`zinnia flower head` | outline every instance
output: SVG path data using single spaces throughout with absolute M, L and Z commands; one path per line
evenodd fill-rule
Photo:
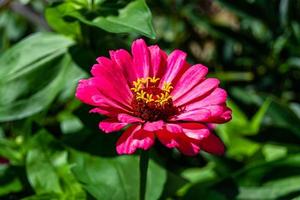
M 148 47 L 142 38 L 133 42 L 131 49 L 131 54 L 122 49 L 110 52 L 110 58 L 104 57 L 97 58 L 97 63 L 91 69 L 92 78 L 80 80 L 76 92 L 76 97 L 83 102 L 95 107 L 90 112 L 105 115 L 109 118 L 99 123 L 100 129 L 107 133 L 118 131 L 127 126 L 129 126 L 117 141 L 116 149 L 119 154 L 132 154 L 138 149 L 148 150 L 154 143 L 156 138 L 164 145 L 169 148 L 176 148 L 185 155 L 197 155 L 201 149 L 209 153 L 224 154 L 224 146 L 220 139 L 211 132 L 211 124 L 228 122 L 231 118 L 231 111 L 226 105 L 227 94 L 225 90 L 219 88 L 219 80 L 214 78 L 206 78 L 208 68 L 200 64 L 191 66 L 186 60 L 186 53 L 175 49 L 169 56 L 156 45 Z

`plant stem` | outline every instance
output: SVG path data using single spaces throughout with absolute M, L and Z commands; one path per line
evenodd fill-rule
M 142 149 L 140 156 L 140 188 L 140 200 L 145 200 L 146 189 L 147 177 L 147 172 L 149 159 L 149 155 L 148 151 L 143 151 Z

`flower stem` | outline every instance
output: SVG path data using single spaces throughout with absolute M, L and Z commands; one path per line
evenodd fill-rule
M 149 155 L 148 151 L 141 151 L 140 158 L 140 190 L 140 200 L 145 200 L 146 189 L 147 177 L 147 172 L 149 159 Z

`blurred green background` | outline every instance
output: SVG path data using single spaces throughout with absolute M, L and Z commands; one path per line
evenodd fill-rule
M 273 199 L 280 200 L 300 199 L 300 39 L 300 0 L 294 0 L 149 0 L 60 0 L 0 0 L 0 200 L 61 200 L 100 199 L 133 200 L 138 199 L 139 187 L 138 156 L 116 156 L 115 143 L 121 133 L 102 134 L 98 128 L 98 123 L 103 117 L 93 114 L 88 114 L 89 107 L 82 104 L 74 98 L 74 91 L 79 78 L 87 77 L 91 66 L 99 55 L 108 55 L 108 50 L 123 48 L 129 49 L 131 43 L 135 38 L 142 37 L 150 44 L 159 44 L 161 48 L 169 52 L 177 48 L 188 52 L 189 63 L 202 63 L 209 67 L 210 76 L 219 78 L 229 94 L 229 105 L 233 111 L 233 121 L 217 127 L 216 132 L 225 143 L 227 150 L 225 156 L 219 157 L 202 152 L 197 157 L 185 157 L 176 151 L 167 149 L 159 144 L 152 148 L 146 196 L 147 200 L 165 199 L 202 200 L 224 200 L 243 199 L 264 200 Z

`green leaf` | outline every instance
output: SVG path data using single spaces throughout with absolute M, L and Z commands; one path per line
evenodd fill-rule
M 249 125 L 249 128 L 246 128 L 248 133 L 248 135 L 253 135 L 258 134 L 261 124 L 263 120 L 271 102 L 271 100 L 269 99 L 267 99 L 260 108 L 255 114 L 252 118 Z
M 41 131 L 31 139 L 31 145 L 26 158 L 26 168 L 28 179 L 32 187 L 33 187 L 37 194 L 54 193 L 58 194 L 62 197 L 68 197 L 68 199 L 85 199 L 85 194 L 80 185 L 76 180 L 71 171 L 67 160 L 68 156 L 68 152 L 62 148 L 60 144 L 54 140 L 54 138 L 45 131 Z
M 270 161 L 285 157 L 287 155 L 287 151 L 288 151 L 287 147 L 278 145 L 269 144 L 265 144 L 263 147 L 262 152 L 265 157 L 266 161 Z
M 279 14 L 280 22 L 282 27 L 286 27 L 288 25 L 289 19 L 289 8 L 290 0 L 280 0 L 279 7 Z
M 73 151 L 71 155 L 71 160 L 74 166 L 72 169 L 76 177 L 83 185 L 88 192 L 97 199 L 102 200 L 108 199 L 129 200 L 135 200 L 139 199 L 139 171 L 138 158 L 134 156 L 122 156 L 114 158 L 107 158 L 95 157 L 77 152 Z M 158 199 L 161 194 L 166 178 L 166 171 L 152 161 L 149 162 L 148 175 L 146 196 L 146 200 L 153 200 Z
M 215 165 L 214 163 L 210 163 L 206 166 L 201 168 L 189 168 L 183 171 L 181 175 L 185 178 L 191 182 L 197 182 L 197 183 L 215 179 L 217 176 L 216 172 L 214 170 Z
M 108 15 L 110 16 L 98 16 L 91 20 L 88 19 L 82 14 L 78 11 L 74 10 L 74 11 L 66 14 L 67 16 L 71 16 L 75 18 L 88 25 L 97 27 L 109 32 L 116 33 L 138 33 L 146 36 L 150 38 L 155 39 L 156 35 L 153 28 L 151 12 L 150 11 L 144 0 L 136 0 L 131 2 L 125 7 L 119 10 L 119 14 L 116 16 Z
M 260 145 L 259 144 L 248 139 L 242 135 L 254 135 L 258 134 L 262 121 L 264 118 L 268 108 L 270 104 L 270 100 L 266 100 L 257 112 L 252 118 L 250 122 L 247 117 L 240 108 L 231 101 L 228 104 L 232 111 L 233 116 L 232 117 L 232 121 L 228 122 L 228 123 L 217 126 L 217 131 L 221 136 L 228 148 L 227 153 L 230 157 L 233 157 L 237 159 L 241 159 L 245 156 L 251 156 L 260 149 Z
M 161 199 L 166 199 L 169 197 L 175 195 L 173 194 L 178 194 L 180 197 L 184 192 L 185 194 L 186 188 L 190 187 L 190 183 L 179 174 L 176 174 L 170 171 L 168 171 L 167 174 L 167 179 L 165 185 L 165 186 Z
M 79 118 L 74 115 L 73 115 L 69 113 L 62 113 L 59 115 L 60 125 L 61 129 L 64 134 L 68 134 L 80 131 L 83 127 L 83 125 Z
M 43 88 L 32 95 L 30 97 L 18 100 L 6 105 L 1 105 L 0 110 L 0 121 L 7 121 L 19 119 L 32 115 L 39 112 L 47 107 L 54 99 L 64 86 L 64 83 L 67 77 L 65 76 L 67 72 L 69 67 L 73 67 L 69 56 L 67 55 L 61 59 L 57 62 L 51 63 L 56 65 L 59 69 L 57 76 L 47 85 Z
M 0 137 L 0 147 L 1 145 L 0 152 L 0 156 L 2 156 L 8 159 L 9 159 L 12 164 L 21 164 L 23 161 L 23 155 L 21 149 L 21 148 L 15 141 L 9 140 L 5 138 Z
M 290 177 L 273 181 L 268 182 L 261 186 L 257 187 L 240 187 L 239 190 L 239 194 L 236 199 L 255 199 L 253 200 L 276 199 L 282 197 L 289 194 L 290 193 L 295 192 L 299 192 L 300 190 L 300 176 L 293 176 L 295 177 Z
M 63 36 L 51 33 L 36 33 L 26 38 L 8 50 L 0 56 L 0 83 L 14 78 L 18 78 L 22 75 L 31 71 L 36 67 L 35 63 L 44 59 L 52 55 L 58 56 L 66 52 L 67 48 L 73 44 L 73 41 Z
M 274 99 L 273 99 L 268 110 L 268 114 L 270 117 L 271 122 L 269 123 L 275 126 L 284 127 L 292 131 L 296 136 L 300 137 L 300 131 L 299 133 L 300 127 L 300 118 L 290 109 L 288 105 L 285 104 Z
M 71 5 L 67 3 L 63 3 L 65 4 L 59 4 L 58 6 L 52 7 L 48 7 L 45 12 L 45 16 L 48 23 L 51 28 L 57 32 L 73 38 L 80 38 L 81 36 L 81 32 L 80 25 L 77 21 L 73 22 L 69 22 L 63 19 L 64 15 L 68 12 L 69 9 L 72 9 Z
M 27 38 L 22 41 L 4 53 L 0 58 L 0 87 L 0 121 L 6 121 L 20 119 L 34 114 L 46 108 L 53 100 L 64 85 L 66 79 L 65 75 L 69 69 L 74 67 L 71 63 L 70 57 L 65 55 L 62 59 L 62 55 L 66 53 L 68 47 L 74 43 L 71 40 L 62 36 L 50 33 L 38 33 Z
M 14 172 L 8 165 L 1 165 L 0 163 L 0 197 L 7 194 L 21 191 L 23 187 L 22 186 L 21 182 Z

